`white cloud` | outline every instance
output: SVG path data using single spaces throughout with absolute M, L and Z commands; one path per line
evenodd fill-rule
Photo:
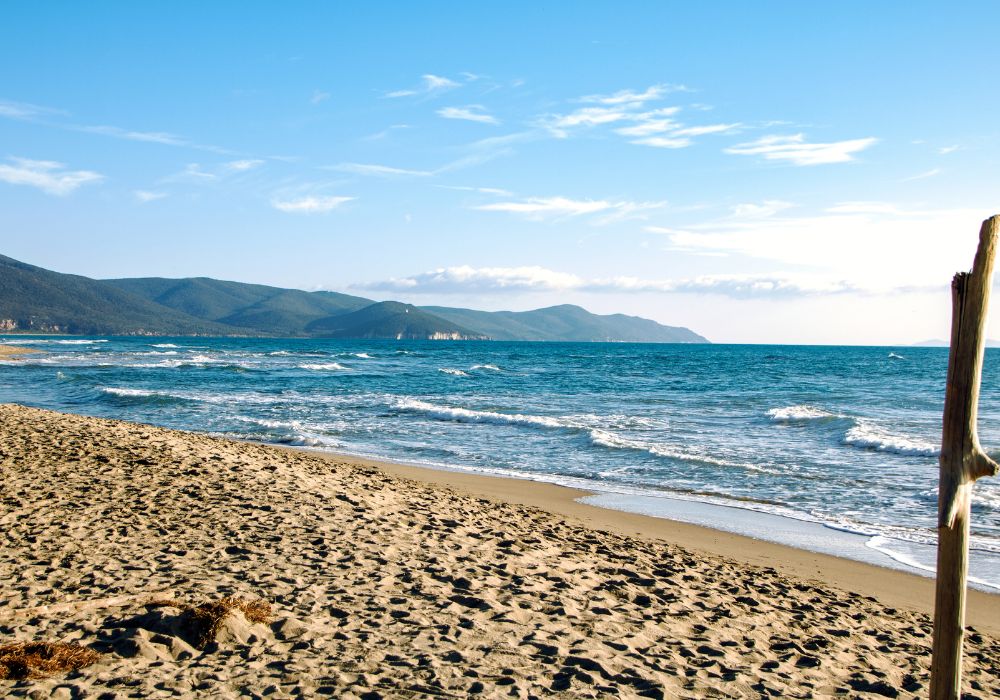
M 733 216 L 739 218 L 760 218 L 773 216 L 775 214 L 795 206 L 793 203 L 781 200 L 766 200 L 760 203 L 745 203 L 737 204 L 733 209 Z
M 644 202 L 593 200 L 576 200 L 563 197 L 532 197 L 517 201 L 500 202 L 478 206 L 474 208 L 481 211 L 498 211 L 522 215 L 533 220 L 581 216 L 602 213 L 606 214 L 597 223 L 605 223 L 627 217 L 641 211 L 663 207 L 666 202 Z
M 438 269 L 404 278 L 398 278 L 361 285 L 360 288 L 375 290 L 420 293 L 467 293 L 474 292 L 485 293 L 503 291 L 545 291 L 578 288 L 584 281 L 574 275 L 556 272 L 541 267 L 531 266 L 504 268 L 498 267 L 476 268 L 469 266 L 458 266 Z
M 383 177 L 426 177 L 435 174 L 431 171 L 405 169 L 376 164 L 348 163 L 342 163 L 334 166 L 328 166 L 326 169 L 368 176 Z
M 638 145 L 644 145 L 659 148 L 674 149 L 686 148 L 694 143 L 688 138 L 676 138 L 653 136 L 647 138 L 637 139 L 629 142 Z
M 8 158 L 11 164 L 0 164 L 0 180 L 10 184 L 32 186 L 52 195 L 63 196 L 68 195 L 83 185 L 102 181 L 105 177 L 93 171 L 80 170 L 76 171 L 67 170 L 62 163 L 51 161 L 41 161 L 15 157 Z
M 496 125 L 500 123 L 498 119 L 492 115 L 488 113 L 484 107 L 480 105 L 472 105 L 465 107 L 446 107 L 437 111 L 437 114 L 443 118 L 452 119 L 464 120 Z
M 864 150 L 875 144 L 879 140 L 872 137 L 828 143 L 808 143 L 802 133 L 787 136 L 775 135 L 762 137 L 754 141 L 740 144 L 724 149 L 725 153 L 741 155 L 759 155 L 768 160 L 787 161 L 798 166 L 803 166 L 847 162 L 854 160 L 854 154 Z
M 650 119 L 628 127 L 624 127 L 614 130 L 619 134 L 625 136 L 635 136 L 640 137 L 670 131 L 679 128 L 680 124 L 670 119 Z
M 264 161 L 259 159 L 244 159 L 227 162 L 224 167 L 229 170 L 240 172 L 251 170 L 256 168 L 264 164 Z
M 855 286 L 872 289 L 924 286 L 948 282 L 955 271 L 968 268 L 975 250 L 979 225 L 990 209 L 917 209 L 884 202 L 842 202 L 815 213 L 792 216 L 772 210 L 767 216 L 745 209 L 737 214 L 697 224 L 660 229 L 676 250 L 754 258 L 795 270 L 806 271 L 848 281 Z
M 331 93 L 330 93 L 318 89 L 314 90 L 310 99 L 310 103 L 314 105 L 319 104 L 325 101 L 330 99 Z
M 847 282 L 833 279 L 771 275 L 713 275 L 671 280 L 654 280 L 625 276 L 620 277 L 587 279 L 574 274 L 556 271 L 539 266 L 505 267 L 486 267 L 457 266 L 441 268 L 407 277 L 379 281 L 356 286 L 362 289 L 414 294 L 507 294 L 553 292 L 680 294 L 711 294 L 743 299 L 765 297 L 778 298 L 865 292 Z
M 354 197 L 344 196 L 318 196 L 315 195 L 283 200 L 272 200 L 272 207 L 287 213 L 295 213 L 308 214 L 329 212 L 347 202 L 354 200 Z
M 422 95 L 433 95 L 459 87 L 460 83 L 444 77 L 431 74 L 424 74 L 421 78 L 422 82 L 421 85 L 415 88 L 398 90 L 387 93 L 384 97 L 393 98 Z
M 957 145 L 952 145 L 938 148 L 938 153 L 942 155 L 946 155 L 952 153 L 961 149 L 961 146 Z
M 165 198 L 168 196 L 167 193 L 157 191 L 139 190 L 135 190 L 133 193 L 136 198 L 139 202 L 145 203 Z

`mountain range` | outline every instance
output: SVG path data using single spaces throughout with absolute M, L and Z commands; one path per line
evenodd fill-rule
M 621 314 L 597 315 L 571 304 L 521 312 L 491 312 L 436 306 L 421 307 L 394 301 L 378 301 L 330 291 L 307 291 L 204 278 L 138 278 L 99 280 L 47 270 L 0 255 L 0 331 L 95 335 L 183 335 L 423 339 L 707 343 L 705 338 L 686 328 L 661 325 L 654 321 Z

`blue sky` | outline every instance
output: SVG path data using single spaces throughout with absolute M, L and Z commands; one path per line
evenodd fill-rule
M 1000 21 L 997 3 L 670 3 L 247 3 L 5 3 L 0 15 L 0 253 L 48 268 L 93 276 L 204 276 L 434 304 L 517 310 L 573 302 L 600 313 L 625 312 L 691 328 L 718 342 L 901 343 L 948 336 L 950 276 L 971 263 L 980 220 L 1000 211 L 1000 99 L 996 90 L 1000 49 L 982 30 Z

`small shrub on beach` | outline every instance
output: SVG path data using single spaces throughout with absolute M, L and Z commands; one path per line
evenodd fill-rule
M 0 646 L 0 679 L 9 679 L 18 680 L 30 678 L 40 678 L 54 674 L 82 668 L 93 664 L 100 658 L 100 654 L 86 647 L 74 643 L 18 642 Z

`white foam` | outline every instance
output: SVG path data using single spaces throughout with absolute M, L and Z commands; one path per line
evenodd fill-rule
M 936 456 L 940 452 L 937 445 L 917 438 L 894 434 L 875 424 L 864 420 L 859 420 L 856 425 L 848 430 L 843 439 L 844 444 L 860 448 L 907 456 Z
M 458 408 L 438 406 L 424 401 L 404 398 L 395 401 L 395 407 L 400 410 L 411 412 L 420 413 L 439 420 L 467 423 L 486 423 L 506 425 L 516 425 L 557 429 L 572 427 L 559 419 L 550 417 L 519 414 L 508 414 L 490 411 L 482 411 Z
M 189 362 L 196 363 L 219 363 L 224 361 L 223 359 L 202 354 L 195 354 L 187 358 Z
M 288 356 L 292 354 L 292 353 L 282 350 L 278 350 L 280 351 L 275 351 L 268 353 L 271 356 Z
M 101 391 L 110 395 L 132 397 L 147 397 L 161 395 L 166 396 L 170 396 L 172 395 L 150 390 L 109 387 L 102 387 Z
M 364 352 L 360 353 L 353 353 L 354 356 L 359 358 L 366 359 L 371 359 L 371 356 L 367 353 L 362 353 Z
M 105 339 L 75 339 L 71 340 L 56 340 L 48 341 L 56 344 L 73 345 L 80 345 L 102 343 L 106 343 L 109 341 Z
M 347 370 L 348 368 L 336 362 L 331 362 L 329 363 L 306 363 L 298 365 L 298 368 L 316 371 L 339 370 Z
M 502 371 L 498 366 L 491 364 L 478 364 L 471 367 L 472 370 L 481 370 Z
M 175 344 L 169 343 L 161 343 L 157 344 L 151 344 L 151 347 L 160 348 L 178 348 L 179 346 Z
M 803 422 L 819 420 L 824 420 L 837 417 L 837 415 L 816 407 L 805 405 L 794 405 L 786 407 L 770 409 L 767 413 L 773 421 L 786 423 L 789 422 Z
M 894 352 L 890 352 L 888 355 L 889 360 L 890 359 L 896 359 L 903 360 L 907 359 L 905 357 Z
M 450 368 L 439 368 L 439 371 L 443 373 L 455 376 L 470 376 L 469 374 L 462 370 Z

